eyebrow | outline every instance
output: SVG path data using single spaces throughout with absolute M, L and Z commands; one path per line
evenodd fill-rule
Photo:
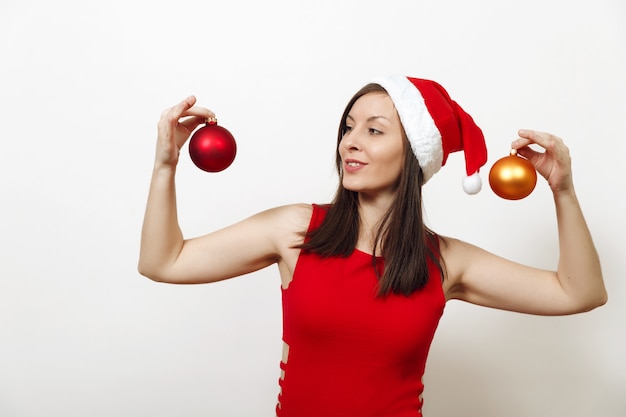
M 390 120 L 384 116 L 378 115 L 374 115 L 376 116 L 372 116 L 368 117 L 366 121 L 369 122 L 370 122 L 377 119 L 383 119 L 387 121 L 388 122 L 390 122 Z M 347 120 L 348 118 L 354 121 L 354 119 L 351 115 L 347 115 L 346 118 Z

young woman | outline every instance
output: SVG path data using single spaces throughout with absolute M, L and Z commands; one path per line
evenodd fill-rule
M 421 186 L 444 165 L 449 153 L 464 150 L 469 176 L 487 161 L 482 131 L 437 82 L 392 76 L 363 87 L 348 104 L 340 123 L 336 160 L 341 181 L 333 203 L 326 205 L 297 204 L 270 209 L 223 229 L 195 238 L 185 240 L 178 224 L 174 180 L 180 149 L 195 129 L 214 113 L 196 105 L 192 96 L 162 113 L 159 124 L 156 156 L 142 234 L 139 272 L 156 281 L 181 284 L 208 283 L 242 275 L 277 263 L 283 288 L 283 352 L 277 413 L 281 417 L 358 416 L 421 417 L 422 376 L 431 341 L 447 300 L 457 299 L 484 306 L 539 315 L 562 315 L 588 311 L 605 303 L 607 298 L 598 257 L 574 190 L 568 150 L 558 136 L 524 129 L 510 146 L 529 160 L 552 188 L 558 222 L 560 256 L 557 271 L 548 271 L 515 263 L 457 239 L 441 236 L 425 227 L 422 217 Z M 467 192 L 479 191 L 474 175 L 467 180 Z M 544 148 L 544 153 L 530 149 L 531 143 Z

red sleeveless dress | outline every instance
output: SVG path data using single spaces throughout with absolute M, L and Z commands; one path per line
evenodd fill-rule
M 355 250 L 349 257 L 323 258 L 315 254 L 302 251 L 298 259 L 293 278 L 288 288 L 282 290 L 283 310 L 283 340 L 290 346 L 287 363 L 280 362 L 285 376 L 279 380 L 281 391 L 276 409 L 277 417 L 421 417 L 423 384 L 422 379 L 429 349 L 445 304 L 439 271 L 434 264 L 429 265 L 430 278 L 425 287 L 409 296 L 391 294 L 385 297 L 377 297 L 377 278 L 373 269 L 371 255 Z M 314 206 L 309 231 L 320 226 L 326 212 L 321 206 Z

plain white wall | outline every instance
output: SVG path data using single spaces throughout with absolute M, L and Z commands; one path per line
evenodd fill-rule
M 240 151 L 234 164 L 221 174 L 206 174 L 193 166 L 184 150 L 178 176 L 180 220 L 186 236 L 205 233 L 272 206 L 296 202 L 327 202 L 334 192 L 333 151 L 339 115 L 350 96 L 373 75 L 394 73 L 437 79 L 475 119 L 486 133 L 490 155 L 488 166 L 506 154 L 518 128 L 525 127 L 550 131 L 565 138 L 573 156 L 576 187 L 602 259 L 610 299 L 607 305 L 588 314 L 548 318 L 495 311 L 455 302 L 449 303 L 434 341 L 427 370 L 425 414 L 431 417 L 626 416 L 626 351 L 624 255 L 624 120 L 626 116 L 626 5 L 620 0 L 570 1 L 529 0 L 317 1 L 100 1 L 3 1 L 0 8 L 0 417 L 148 416 L 273 416 L 281 345 L 280 286 L 275 267 L 233 280 L 205 286 L 170 286 L 149 281 L 136 272 L 139 236 L 151 170 L 157 121 L 162 110 L 193 92 L 237 138 Z M 458 153 L 424 190 L 429 224 L 440 233 L 459 237 L 505 256 L 543 268 L 556 267 L 557 242 L 552 198 L 543 180 L 529 198 L 515 202 L 500 200 L 487 187 L 476 197 L 462 193 L 463 157 Z

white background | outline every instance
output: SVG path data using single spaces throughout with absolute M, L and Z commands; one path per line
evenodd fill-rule
M 151 171 L 157 121 L 162 111 L 192 93 L 237 137 L 238 158 L 227 171 L 211 175 L 196 169 L 184 148 L 177 180 L 181 226 L 188 237 L 205 233 L 281 203 L 330 201 L 336 185 L 333 163 L 336 130 L 343 107 L 354 92 L 372 77 L 382 74 L 400 74 L 436 79 L 474 117 L 486 134 L 490 156 L 482 177 L 485 182 L 489 166 L 507 153 L 518 128 L 534 128 L 559 134 L 571 149 L 577 191 L 602 259 L 610 303 L 585 315 L 544 318 L 497 311 L 455 302 L 449 303 L 434 341 L 426 375 L 425 415 L 431 417 L 626 416 L 626 291 L 624 272 L 624 183 L 626 96 L 626 6 L 622 0 L 568 1 L 435 0 L 197 1 L 84 1 L 2 0 L 0 12 L 0 417 L 60 416 L 274 416 L 281 343 L 280 283 L 275 267 L 236 279 L 205 286 L 176 286 L 154 283 L 136 273 L 140 230 Z M 478 196 L 465 196 L 459 183 L 465 171 L 460 153 L 425 187 L 425 204 L 429 225 L 440 233 L 461 238 L 518 261 L 545 268 L 555 268 L 558 255 L 554 211 L 549 189 L 542 178 L 532 196 L 517 202 L 501 200 L 486 186 Z

